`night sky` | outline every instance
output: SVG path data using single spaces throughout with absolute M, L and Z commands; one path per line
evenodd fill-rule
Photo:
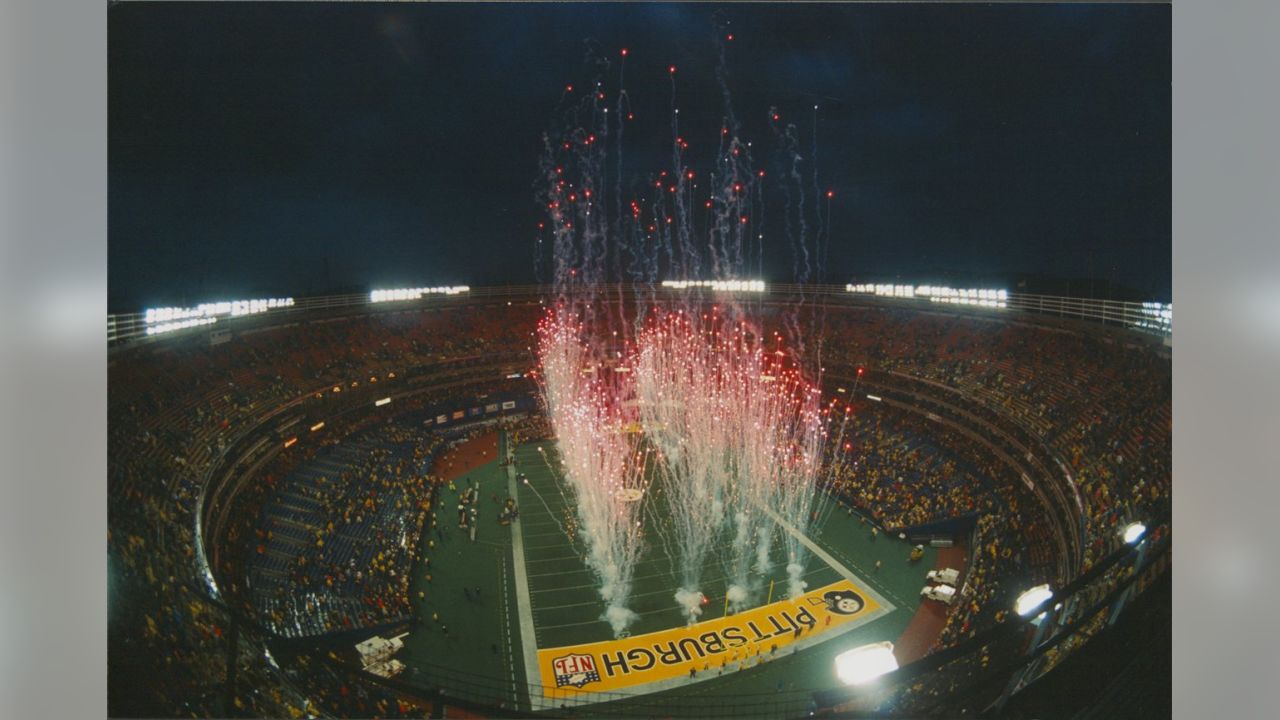
M 567 83 L 589 84 L 592 57 L 615 59 L 627 46 L 626 84 L 638 115 L 628 134 L 670 143 L 668 64 L 679 66 L 677 99 L 690 143 L 713 148 L 720 125 L 713 13 L 728 21 L 736 39 L 727 46 L 733 102 L 749 137 L 763 138 L 765 112 L 774 105 L 811 140 L 814 104 L 818 104 L 817 167 L 823 188 L 833 188 L 830 253 L 822 281 L 899 278 L 913 282 L 1009 281 L 1038 274 L 1121 283 L 1150 299 L 1168 299 L 1171 283 L 1170 6 L 709 5 L 450 5 L 125 3 L 109 7 L 109 305 L 113 311 L 252 296 L 309 295 L 377 287 L 532 282 L 536 223 L 545 219 L 535 197 L 540 145 Z M 641 146 L 631 160 L 638 176 L 661 169 L 660 157 Z M 765 280 L 788 282 L 791 269 L 766 267 Z

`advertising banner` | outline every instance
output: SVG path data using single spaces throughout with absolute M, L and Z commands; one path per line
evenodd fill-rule
M 545 698 L 567 698 L 594 693 L 617 691 L 698 673 L 737 669 L 770 660 L 795 642 L 836 630 L 850 623 L 861 624 L 887 611 L 868 593 L 845 579 L 807 593 L 794 600 L 786 599 L 750 610 L 688 626 L 614 640 L 548 649 L 538 649 L 538 663 Z

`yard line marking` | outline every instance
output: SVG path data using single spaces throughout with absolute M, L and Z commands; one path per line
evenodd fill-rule
M 526 560 L 527 564 L 541 563 L 571 559 L 581 561 L 582 555 L 581 553 L 572 553 L 574 554 L 558 556 L 541 558 Z
M 800 532 L 790 523 L 769 507 L 762 505 L 757 505 L 760 509 L 771 517 L 783 529 L 797 539 L 816 556 L 824 561 L 846 580 L 856 586 L 860 587 L 870 595 L 877 603 L 891 611 L 899 607 L 889 602 L 866 581 L 856 575 L 812 539 Z
M 527 575 L 531 578 L 539 577 L 560 576 L 578 573 L 582 573 L 591 574 L 591 571 L 585 567 L 580 567 L 574 569 L 556 572 L 539 573 Z
M 588 584 L 569 586 L 558 586 L 541 589 L 536 589 L 531 591 L 533 594 L 549 592 L 556 592 L 579 589 L 592 588 L 598 587 L 597 582 Z
M 555 526 L 560 527 L 564 526 L 553 516 L 547 516 L 543 518 L 536 518 L 532 519 L 522 517 L 528 514 L 521 510 L 521 516 L 529 527 L 536 528 Z M 557 534 L 564 535 L 563 530 L 557 530 Z M 546 536 L 545 532 L 536 536 Z
M 518 700 L 514 670 L 515 665 L 511 658 L 512 649 L 511 645 L 512 639 L 510 618 L 509 597 L 507 582 L 507 558 L 502 554 L 501 559 L 501 589 L 505 638 L 504 655 L 510 678 L 510 701 L 513 707 L 517 706 Z
M 549 606 L 539 606 L 538 611 L 550 610 L 599 604 L 603 604 L 603 600 L 598 599 L 588 602 Z M 674 590 L 670 588 L 664 588 L 657 590 L 639 593 L 633 593 L 628 597 L 635 598 L 659 595 L 669 595 L 674 596 Z M 804 578 L 828 570 L 826 567 L 817 567 L 804 574 Z M 708 587 L 726 578 L 723 576 L 703 583 L 704 587 Z M 667 609 L 674 610 L 680 610 L 679 605 L 673 604 Z M 713 600 L 715 596 L 708 595 Z M 562 590 L 567 588 L 555 588 Z M 581 586 L 585 587 L 595 587 L 593 586 Z

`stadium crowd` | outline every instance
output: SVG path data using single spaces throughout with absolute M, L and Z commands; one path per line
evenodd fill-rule
M 492 369 L 501 362 L 527 365 L 538 305 L 400 311 L 316 320 L 238 333 L 230 343 L 212 346 L 202 334 L 139 345 L 113 353 L 109 365 L 109 564 L 112 576 L 112 658 L 140 656 L 167 679 L 147 686 L 148 701 L 174 715 L 204 716 L 237 712 L 298 717 L 303 714 L 392 714 L 393 695 L 305 693 L 259 652 L 233 652 L 240 680 L 230 709 L 221 696 L 231 612 L 211 599 L 194 532 L 197 503 L 223 453 L 276 407 L 365 383 L 417 380 L 451 386 L 421 401 L 462 397 L 483 381 L 497 385 Z M 1086 518 L 1085 569 L 1119 545 L 1119 527 L 1168 508 L 1171 428 L 1168 356 L 1118 334 L 896 309 L 872 308 L 828 314 L 824 362 L 829 367 L 865 367 L 939 383 L 970 398 L 978 412 L 1011 420 L 1056 455 L 1081 496 Z M 255 592 L 281 599 L 320 588 L 335 597 L 355 599 L 365 614 L 341 604 L 313 630 L 323 632 L 401 616 L 407 609 L 407 567 L 423 560 L 380 520 L 406 517 L 420 529 L 432 506 L 432 479 L 426 469 L 440 441 L 420 427 L 335 422 L 315 440 L 279 456 L 262 476 L 265 481 L 239 499 L 251 511 L 235 513 L 233 551 L 216 571 L 225 578 L 286 546 L 284 565 L 264 588 L 225 584 L 226 600 L 279 632 L 289 621 L 286 611 L 254 604 Z M 852 457 L 834 483 L 837 494 L 889 531 L 967 515 L 975 522 L 967 580 L 972 592 L 952 607 L 938 647 L 953 644 L 1006 617 L 1013 593 L 1051 570 L 1047 522 L 1017 477 L 975 441 L 914 415 L 880 409 L 851 418 Z M 372 443 L 363 460 L 308 486 L 286 484 L 308 462 L 358 437 Z M 303 536 L 285 529 L 287 516 L 268 511 L 271 499 L 287 491 L 312 502 L 323 521 L 307 526 Z M 534 415 L 507 427 L 519 441 L 549 436 L 545 421 Z M 330 554 L 357 527 L 361 553 Z M 372 445 L 401 445 L 402 454 Z
M 953 607 L 935 648 L 946 646 L 1004 619 L 1016 593 L 1052 578 L 1054 553 L 1043 508 L 1012 469 L 979 442 L 918 413 L 876 403 L 865 403 L 849 412 L 845 435 L 848 460 L 837 457 L 832 478 L 834 494 L 891 534 L 949 519 L 968 518 L 974 520 L 973 550 L 966 578 L 970 593 Z
M 1121 530 L 1129 521 L 1159 516 L 1169 508 L 1171 441 L 1171 377 L 1169 356 L 1141 337 L 1067 326 L 1061 327 L 893 308 L 870 308 L 856 312 L 834 313 L 827 317 L 829 343 L 824 347 L 826 367 L 862 368 L 891 372 L 937 383 L 964 394 L 976 415 L 1010 418 L 1064 463 L 1063 477 L 1079 492 L 1086 519 L 1082 572 L 1122 544 Z M 1030 546 L 1026 532 L 1044 535 L 1044 523 L 1027 517 L 998 515 L 978 525 L 976 548 L 1003 560 L 1011 540 Z M 953 606 L 941 643 L 947 646 L 974 634 L 1000 613 L 974 612 L 993 603 L 1005 610 L 1014 587 L 1006 587 L 1002 593 Z M 1027 580 L 1002 565 L 994 567 L 973 566 L 970 588 L 999 588 L 1010 576 L 1021 579 L 1017 589 L 1025 589 Z M 1007 535 L 1009 525 L 1023 528 L 1023 535 Z M 974 589 L 975 596 L 990 593 Z
M 1016 419 L 1065 460 L 1086 501 L 1091 535 L 1085 567 L 1117 546 L 1117 526 L 1127 518 L 1157 515 L 1167 507 L 1170 487 L 1171 427 L 1171 376 L 1169 355 L 1149 346 L 1147 339 L 1128 335 L 952 315 L 896 309 L 879 308 L 828 316 L 830 336 L 840 340 L 827 346 L 829 365 L 863 366 L 931 380 L 962 391 L 982 405 Z
M 226 672 L 226 631 L 231 624 L 230 613 L 209 597 L 206 574 L 197 557 L 194 515 L 198 498 L 224 451 L 274 407 L 329 390 L 425 367 L 427 373 L 448 373 L 452 382 L 490 380 L 495 363 L 526 346 L 537 306 L 472 308 L 453 312 L 413 311 L 319 321 L 241 333 L 233 342 L 211 346 L 204 334 L 140 345 L 113 354 L 109 360 L 108 499 L 108 561 L 111 574 L 111 663 L 121 671 L 145 661 L 149 665 L 134 677 L 166 677 L 166 683 L 150 683 L 124 703 L 154 706 L 162 715 L 205 716 L 231 713 L 220 694 Z M 290 692 L 260 652 L 246 655 L 239 670 L 242 688 L 280 686 L 283 705 L 264 715 L 295 715 L 306 711 L 306 698 Z M 271 702 L 271 694 L 245 692 L 234 697 L 235 706 Z M 527 315 L 527 325 L 507 321 Z
M 240 518 L 242 534 L 254 547 L 246 570 L 254 585 L 255 614 L 274 632 L 316 634 L 340 628 L 347 629 L 406 615 L 409 572 L 423 519 L 430 506 L 427 480 L 422 471 L 442 440 L 390 422 L 344 440 L 324 456 L 324 462 L 343 465 L 332 475 L 267 472 L 262 486 L 272 491 L 259 515 Z M 229 560 L 223 576 L 236 576 Z M 290 601 L 304 596 L 309 598 L 301 607 Z

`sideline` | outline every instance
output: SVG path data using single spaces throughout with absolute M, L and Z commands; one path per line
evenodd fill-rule
M 517 605 L 519 615 L 520 641 L 524 661 L 526 682 L 529 688 L 529 703 L 531 711 L 544 709 L 541 683 L 535 683 L 531 679 L 540 677 L 537 656 L 538 652 L 524 551 L 522 518 L 518 515 L 512 522 L 512 549 Z M 507 463 L 508 493 L 511 498 L 519 498 L 515 466 L 510 461 L 514 456 L 514 451 L 510 446 L 509 433 L 502 431 L 499 438 L 499 455 Z

